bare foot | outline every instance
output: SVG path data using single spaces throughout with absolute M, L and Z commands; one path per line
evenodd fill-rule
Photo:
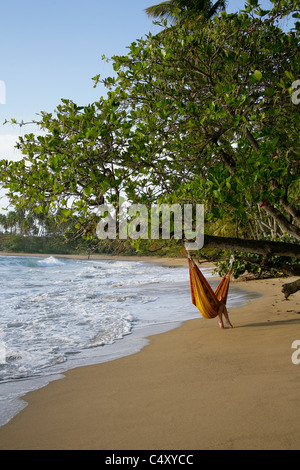
M 221 329 L 224 329 L 224 324 L 220 321 L 219 320 L 219 325 Z

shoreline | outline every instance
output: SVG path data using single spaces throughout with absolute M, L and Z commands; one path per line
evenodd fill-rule
M 149 343 L 137 353 L 99 364 L 79 367 L 63 373 L 64 377 L 22 397 L 29 404 L 7 424 L 0 428 L 0 449 L 113 449 L 117 450 L 160 449 L 300 449 L 300 414 L 299 381 L 300 365 L 293 365 L 291 344 L 300 337 L 297 332 L 300 325 L 300 300 L 298 292 L 286 300 L 280 290 L 285 278 L 243 282 L 241 287 L 252 292 L 260 292 L 263 296 L 229 312 L 234 329 L 219 330 L 217 320 L 193 319 L 172 330 L 149 337 Z M 101 259 L 128 259 L 128 257 L 101 255 Z M 135 261 L 153 261 L 151 257 L 134 257 Z M 176 262 L 186 263 L 186 259 L 170 259 Z M 167 261 L 157 256 L 155 262 Z
M 156 256 L 122 255 L 96 254 L 86 255 L 78 254 L 42 254 L 38 253 L 6 252 L 0 251 L 0 256 L 13 256 L 38 257 L 45 258 L 50 257 L 71 259 L 86 260 L 98 260 L 135 261 L 139 261 L 152 262 L 162 264 L 168 266 L 187 266 L 187 258 L 163 257 Z M 214 266 L 214 264 L 209 262 L 204 262 L 202 266 Z

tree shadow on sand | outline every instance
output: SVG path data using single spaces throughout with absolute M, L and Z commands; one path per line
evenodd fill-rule
M 294 324 L 299 325 L 300 323 L 300 316 L 297 318 L 282 320 L 270 320 L 262 322 L 251 323 L 234 327 L 236 328 L 240 328 L 255 327 L 273 326 L 286 325 Z M 294 315 L 297 315 L 296 311 Z

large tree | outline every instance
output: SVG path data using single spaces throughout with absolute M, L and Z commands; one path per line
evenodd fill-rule
M 173 28 L 165 30 L 163 34 L 132 44 L 128 57 L 115 57 L 114 68 L 119 71 L 114 96 L 117 101 L 122 102 L 122 94 L 126 94 L 127 115 L 135 125 L 134 141 L 139 140 L 139 163 L 148 168 L 148 173 L 154 187 L 160 185 L 162 193 L 181 199 L 207 200 L 213 217 L 235 217 L 255 235 L 257 226 L 271 230 L 272 226 L 263 218 L 270 217 L 278 235 L 288 235 L 294 239 L 300 240 L 299 185 L 299 108 L 291 101 L 292 85 L 300 74 L 298 33 L 294 32 L 285 33 L 272 21 L 270 16 L 263 20 L 267 13 L 260 11 L 261 17 L 252 18 L 253 10 L 249 7 L 247 11 L 238 15 L 222 15 L 204 27 L 198 28 L 197 21 L 188 19 Z
M 113 64 L 117 77 L 103 80 L 108 89 L 108 98 L 86 107 L 79 107 L 66 100 L 58 107 L 55 115 L 43 113 L 39 125 L 46 135 L 41 136 L 27 135 L 18 144 L 25 156 L 21 162 L 1 162 L 1 178 L 13 201 L 20 206 L 37 206 L 36 211 L 57 211 L 57 206 L 63 207 L 67 217 L 74 210 L 88 231 L 97 220 L 94 208 L 105 200 L 114 204 L 121 190 L 131 202 L 151 203 L 156 201 L 205 203 L 208 227 L 221 223 L 235 226 L 236 239 L 206 237 L 206 243 L 213 246 L 264 254 L 264 264 L 271 255 L 300 258 L 299 168 L 299 107 L 292 98 L 300 74 L 299 55 L 299 27 L 285 33 L 278 25 L 276 20 L 291 11 L 299 13 L 297 1 L 278 1 L 271 13 L 259 9 L 256 0 L 252 0 L 241 14 L 223 14 L 208 22 L 190 15 L 183 15 L 179 23 L 155 36 L 150 35 L 131 44 L 128 55 L 113 57 Z

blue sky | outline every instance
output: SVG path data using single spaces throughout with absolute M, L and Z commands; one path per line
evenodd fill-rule
M 23 134 L 30 131 L 30 127 L 21 129 L 11 125 L 2 125 L 5 119 L 15 118 L 20 121 L 29 121 L 36 118 L 40 111 L 53 111 L 62 98 L 69 98 L 81 105 L 93 102 L 105 93 L 101 86 L 94 89 L 92 77 L 99 73 L 103 77 L 111 75 L 111 66 L 100 59 L 103 54 L 109 57 L 115 54 L 126 53 L 126 48 L 132 41 L 145 35 L 150 31 L 155 33 L 158 29 L 144 11 L 145 7 L 160 2 L 158 0 L 1 0 L 0 50 L 0 158 L 16 158 L 18 153 L 13 149 L 17 134 Z M 227 11 L 231 12 L 243 9 L 245 1 L 229 0 Z M 1 84 L 5 83 L 5 104 L 1 98 Z M 262 0 L 261 4 L 264 8 L 270 5 L 269 0 Z

